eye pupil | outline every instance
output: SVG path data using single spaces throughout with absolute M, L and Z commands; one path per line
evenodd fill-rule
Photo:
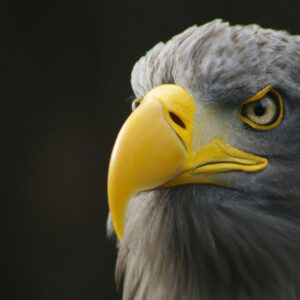
M 260 101 L 257 103 L 256 104 L 254 108 L 254 111 L 255 115 L 259 117 L 263 116 L 266 112 L 266 108 L 264 104 Z

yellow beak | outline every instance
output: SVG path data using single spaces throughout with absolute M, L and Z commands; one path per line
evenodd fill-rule
M 225 143 L 219 139 L 215 139 L 200 149 L 192 149 L 194 119 L 196 109 L 194 100 L 182 87 L 175 85 L 161 85 L 151 91 L 145 96 L 140 105 L 129 117 L 123 126 L 117 138 L 110 161 L 108 177 L 108 200 L 113 224 L 118 238 L 122 240 L 126 210 L 130 199 L 139 192 L 162 186 L 171 186 L 192 183 L 215 183 L 208 179 L 207 174 L 234 170 L 238 171 L 253 172 L 264 169 L 268 163 L 267 159 L 243 152 Z

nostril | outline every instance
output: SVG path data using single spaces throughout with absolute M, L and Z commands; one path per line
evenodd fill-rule
M 171 112 L 169 112 L 169 114 L 171 118 L 176 124 L 184 129 L 186 128 L 185 124 L 184 123 L 175 113 Z

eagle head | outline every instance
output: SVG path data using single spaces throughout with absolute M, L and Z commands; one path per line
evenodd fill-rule
M 256 25 L 244 26 L 231 26 L 219 19 L 199 27 L 195 26 L 174 37 L 166 43 L 159 43 L 135 64 L 132 74 L 131 82 L 136 99 L 133 104 L 133 111 L 123 126 L 117 138 L 111 157 L 108 178 L 108 194 L 110 213 L 108 224 L 109 234 L 117 233 L 119 250 L 116 271 L 117 281 L 123 281 L 123 298 L 138 300 L 220 300 L 300 300 L 300 61 L 300 37 L 290 35 L 286 32 L 263 29 Z

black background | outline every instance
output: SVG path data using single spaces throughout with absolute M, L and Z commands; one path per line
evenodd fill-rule
M 300 3 L 288 1 L 231 1 L 227 0 L 171 1 L 115 1 L 110 3 L 98 1 L 62 1 L 56 2 L 35 1 L 10 2 L 1 12 L 1 95 L 1 129 L 3 133 L 2 148 L 6 154 L 2 155 L 5 178 L 1 183 L 5 193 L 3 197 L 2 238 L 3 262 L 1 268 L 5 286 L 1 290 L 1 299 L 118 299 L 114 283 L 115 245 L 106 238 L 105 227 L 107 215 L 106 177 L 110 153 L 117 133 L 130 111 L 130 101 L 132 93 L 130 85 L 130 73 L 135 61 L 159 41 L 165 41 L 190 26 L 196 24 L 202 24 L 219 17 L 234 24 L 258 23 L 263 26 L 278 29 L 285 29 L 293 33 L 300 33 Z

